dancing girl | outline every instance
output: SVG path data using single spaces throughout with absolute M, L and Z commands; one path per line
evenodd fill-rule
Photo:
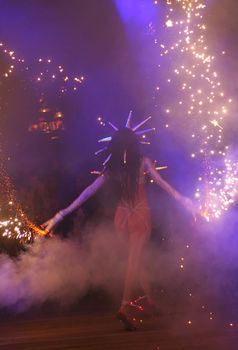
M 127 241 L 128 247 L 128 258 L 121 304 L 117 313 L 117 317 L 122 321 L 126 330 L 134 330 L 135 328 L 128 315 L 128 307 L 132 299 L 135 283 L 139 278 L 139 268 L 142 258 L 144 248 L 150 237 L 151 229 L 151 215 L 145 191 L 145 174 L 149 174 L 156 184 L 166 191 L 172 197 L 179 202 L 194 216 L 197 214 L 197 209 L 192 200 L 183 196 L 177 191 L 167 182 L 163 179 L 156 169 L 153 162 L 141 153 L 139 135 L 151 129 L 137 131 L 149 118 L 132 128 L 130 126 L 131 113 L 130 112 L 125 128 L 119 129 L 110 123 L 115 131 L 113 137 L 108 137 L 101 140 L 110 142 L 106 148 L 107 158 L 104 164 L 104 168 L 102 172 L 93 183 L 89 186 L 67 207 L 61 210 L 52 218 L 43 224 L 46 231 L 50 232 L 54 226 L 64 219 L 64 217 L 76 210 L 91 197 L 110 179 L 119 195 L 119 201 L 115 212 L 114 223 L 116 232 L 122 239 Z M 150 301 L 150 289 L 147 281 L 141 281 L 142 287 Z

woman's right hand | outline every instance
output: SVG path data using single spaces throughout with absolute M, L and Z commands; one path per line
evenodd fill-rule
M 47 234 L 51 232 L 49 231 L 53 231 L 52 230 L 58 223 L 62 221 L 64 217 L 62 213 L 60 212 L 57 213 L 53 216 L 55 217 L 53 217 L 42 224 L 41 227 L 44 228 Z
M 196 221 L 197 217 L 200 216 L 200 212 L 198 207 L 194 201 L 187 197 L 182 196 L 180 200 L 181 204 L 191 213 L 195 221 Z

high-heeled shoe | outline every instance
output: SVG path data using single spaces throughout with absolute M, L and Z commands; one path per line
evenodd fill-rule
M 126 331 L 135 331 L 136 329 L 136 328 L 132 322 L 125 313 L 119 310 L 117 313 L 117 319 L 121 321 L 123 324 Z
M 153 316 L 159 316 L 161 312 L 160 311 L 160 306 L 155 298 L 152 297 L 147 295 L 143 295 L 145 296 L 138 297 L 135 301 L 134 299 L 134 304 L 137 305 L 138 309 L 139 307 L 141 311 L 145 310 L 145 313 L 148 313 Z

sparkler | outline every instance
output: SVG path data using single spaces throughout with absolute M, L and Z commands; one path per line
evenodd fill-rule
M 1 219 L 0 224 L 0 230 L 2 237 L 12 238 L 21 241 L 31 241 L 31 233 L 29 229 L 24 225 L 23 214 L 16 205 L 14 190 L 11 182 L 4 169 L 3 165 L 3 161 L 1 158 L 0 167 L 0 172 L 2 188 L 7 198 L 4 204 L 8 206 L 8 212 L 12 213 L 10 214 L 7 219 Z M 3 208 L 1 205 L 1 212 Z
M 211 218 L 219 218 L 224 211 L 234 202 L 237 195 L 237 186 L 238 182 L 237 165 L 229 156 L 230 149 L 223 140 L 226 119 L 229 113 L 229 109 L 232 99 L 228 98 L 223 90 L 219 75 L 215 68 L 216 64 L 215 56 L 210 53 L 205 39 L 206 27 L 203 18 L 203 14 L 206 7 L 205 0 L 166 0 L 167 11 L 164 20 L 164 29 L 166 36 L 166 42 L 161 42 L 160 38 L 154 37 L 155 46 L 159 47 L 160 56 L 158 68 L 162 77 L 167 70 L 169 76 L 165 76 L 167 87 L 161 89 L 157 84 L 155 91 L 157 97 L 164 102 L 163 112 L 165 119 L 165 127 L 174 127 L 178 128 L 186 125 L 187 139 L 192 141 L 191 159 L 202 164 L 200 173 L 198 177 L 198 185 L 194 196 L 199 202 L 201 212 L 207 220 Z M 168 98 L 165 99 L 165 89 L 169 89 Z M 172 89 L 176 89 L 176 94 L 171 94 Z M 154 4 L 158 6 L 158 2 L 154 0 Z
M 33 232 L 42 236 L 48 233 L 46 231 L 41 229 L 31 222 L 22 209 L 16 198 L 14 187 L 8 175 L 7 174 L 3 165 L 5 160 L 1 159 L 0 165 L 1 189 L 4 193 L 6 198 L 4 204 L 5 207 L 8 206 L 7 211 L 9 213 L 7 219 L 0 219 L 0 232 L 1 236 L 6 238 L 18 240 L 22 243 L 28 243 L 32 242 L 33 236 Z M 1 206 L 0 210 L 4 209 Z

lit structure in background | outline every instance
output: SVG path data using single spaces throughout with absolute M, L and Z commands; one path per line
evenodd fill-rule
M 64 123 L 63 121 L 64 117 L 63 113 L 57 109 L 54 110 L 54 109 L 47 107 L 43 97 L 41 97 L 39 101 L 40 103 L 40 108 L 38 111 L 37 121 L 29 126 L 28 131 L 31 132 L 37 132 L 44 133 L 49 135 L 50 139 L 55 140 L 53 139 L 58 139 L 61 132 L 65 130 Z
M 84 82 L 84 76 L 81 75 L 77 76 L 69 74 L 63 66 L 55 64 L 53 58 L 36 58 L 29 64 L 24 58 L 20 58 L 14 51 L 7 48 L 4 44 L 0 42 L 0 53 L 5 63 L 6 60 L 6 67 L 2 73 L 1 71 L 3 84 L 6 79 L 10 79 L 14 75 L 15 71 L 24 74 L 24 79 L 29 81 L 34 87 L 40 95 L 39 100 L 40 108 L 38 117 L 36 122 L 29 126 L 29 131 L 40 131 L 49 134 L 52 139 L 58 138 L 57 131 L 64 131 L 63 119 L 63 115 L 60 111 L 53 108 L 45 108 L 47 94 L 47 90 L 49 87 L 49 83 L 51 89 L 53 88 L 56 96 L 61 97 L 66 94 L 77 90 L 79 85 Z
M 40 106 L 38 118 L 36 122 L 30 125 L 28 131 L 33 132 L 40 132 L 48 134 L 52 140 L 59 137 L 59 132 L 64 130 L 63 119 L 64 115 L 58 108 L 46 107 L 47 90 L 50 86 L 51 91 L 54 90 L 56 96 L 61 97 L 66 94 L 77 91 L 79 85 L 85 81 L 82 75 L 76 76 L 68 73 L 62 65 L 57 65 L 52 58 L 35 58 L 35 60 L 29 63 L 24 58 L 20 58 L 14 50 L 10 50 L 6 45 L 0 42 L 0 54 L 5 66 L 4 71 L 0 72 L 2 85 L 13 76 L 15 72 L 23 74 L 23 82 L 26 81 L 30 82 L 40 96 L 39 101 Z M 0 172 L 1 184 L 1 196 L 2 204 L 0 208 L 1 213 L 0 222 L 0 236 L 17 240 L 24 244 L 32 241 L 32 234 L 34 232 L 40 235 L 44 235 L 45 231 L 39 228 L 29 220 L 17 201 L 13 184 L 10 179 L 5 170 L 4 164 L 5 162 L 3 150 L 1 146 Z
M 206 29 L 203 19 L 203 13 L 206 7 L 205 1 L 199 0 L 166 0 L 166 13 L 164 19 L 164 29 L 160 28 L 157 33 L 152 24 L 149 29 L 155 36 L 154 41 L 160 53 L 158 68 L 160 76 L 164 78 L 167 85 L 162 88 L 156 86 L 156 97 L 157 108 L 159 104 L 163 106 L 163 112 L 166 128 L 174 127 L 184 133 L 188 143 L 191 147 L 191 158 L 200 166 L 200 173 L 198 177 L 198 185 L 194 196 L 199 201 L 201 212 L 207 220 L 211 218 L 219 218 L 224 211 L 234 202 L 237 195 L 237 185 L 238 181 L 237 170 L 237 163 L 229 157 L 230 152 L 229 147 L 225 144 L 224 135 L 225 124 L 229 114 L 229 106 L 232 101 L 223 90 L 219 75 L 216 70 L 215 56 L 210 53 L 205 37 Z M 158 1 L 154 1 L 155 6 L 163 5 Z
M 44 133 L 52 133 L 56 131 L 64 130 L 64 127 L 62 119 L 63 118 L 63 114 L 60 112 L 55 112 L 57 113 L 53 113 L 53 120 L 48 121 L 49 118 L 43 117 L 45 116 L 39 117 L 39 118 L 37 123 L 33 124 L 29 127 L 29 131 L 32 132 L 36 131 L 40 131 Z M 51 113 L 53 112 L 50 110 L 44 111 L 40 110 L 41 113 L 47 113 L 52 119 Z

